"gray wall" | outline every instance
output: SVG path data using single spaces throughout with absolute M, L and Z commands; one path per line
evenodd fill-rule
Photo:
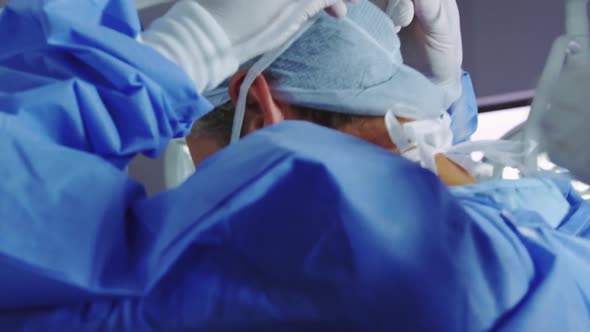
M 464 38 L 465 50 L 464 67 L 472 74 L 478 97 L 482 97 L 532 89 L 534 88 L 544 66 L 546 58 L 553 42 L 564 30 L 564 0 L 458 0 L 459 5 L 462 16 L 462 29 Z

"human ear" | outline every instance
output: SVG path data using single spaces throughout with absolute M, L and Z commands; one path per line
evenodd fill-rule
M 277 123 L 284 120 L 285 116 L 283 110 L 273 98 L 270 87 L 267 80 L 263 75 L 259 75 L 249 88 L 247 98 L 244 118 L 244 122 L 241 135 L 246 135 L 252 132 Z M 247 74 L 247 70 L 243 70 L 234 75 L 229 84 L 229 94 L 235 107 L 238 102 L 241 87 Z

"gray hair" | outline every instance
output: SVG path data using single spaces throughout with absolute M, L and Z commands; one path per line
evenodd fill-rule
M 230 144 L 231 135 L 235 111 L 235 107 L 231 101 L 217 107 L 213 110 L 195 122 L 187 139 L 204 138 L 214 139 L 220 146 L 224 147 Z
M 201 138 L 207 138 L 215 140 L 220 146 L 224 147 L 230 144 L 232 128 L 235 114 L 235 107 L 231 101 L 217 107 L 212 111 L 195 122 L 188 139 Z M 320 110 L 304 107 L 292 106 L 300 119 L 314 123 L 332 129 L 338 129 L 347 124 L 364 117 L 355 115 Z

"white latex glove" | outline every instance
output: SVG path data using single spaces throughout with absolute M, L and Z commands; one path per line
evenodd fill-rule
M 135 4 L 137 9 L 140 10 L 153 6 L 162 4 L 174 2 L 176 0 L 135 0 Z
M 581 36 L 578 42 L 580 46 L 579 52 L 569 48 L 566 60 L 560 59 L 564 65 L 548 96 L 536 96 L 548 100 L 542 109 L 533 109 L 533 112 L 541 112 L 541 118 L 537 134 L 540 141 L 544 144 L 549 156 L 553 162 L 568 169 L 578 178 L 586 183 L 590 183 L 590 151 L 587 144 L 590 139 L 590 131 L 587 126 L 590 122 L 590 113 L 588 87 L 590 83 L 590 47 L 587 40 L 587 36 Z M 535 114 L 531 113 L 528 125 L 535 125 L 532 118 Z
M 345 0 L 183 0 L 174 5 L 165 16 L 155 21 L 140 38 L 144 43 L 151 46 L 180 66 L 193 80 L 201 92 L 213 89 L 237 70 L 240 64 L 280 46 L 291 38 L 309 19 L 325 9 L 335 16 L 342 16 L 346 14 Z
M 407 9 L 408 4 L 402 4 L 405 0 L 373 0 L 377 5 L 379 1 L 382 9 L 388 9 L 382 5 L 384 3 L 391 8 L 391 2 L 397 3 L 393 13 L 389 13 L 396 25 L 401 25 L 396 22 L 407 22 L 412 20 L 407 16 L 415 13 L 415 22 L 401 32 L 402 48 L 405 63 L 421 72 L 432 80 L 436 84 L 444 89 L 447 97 L 447 107 L 459 99 L 462 94 L 462 82 L 461 84 L 463 53 L 459 12 L 456 0 L 413 0 L 414 10 Z
M 414 17 L 414 5 L 411 0 L 371 0 L 374 4 L 383 10 L 391 17 L 395 25 L 398 33 L 401 28 L 406 27 L 411 23 Z

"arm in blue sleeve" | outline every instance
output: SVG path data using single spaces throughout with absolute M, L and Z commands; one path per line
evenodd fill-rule
M 145 198 L 144 190 L 121 170 L 136 153 L 157 154 L 165 147 L 170 138 L 185 135 L 194 119 L 210 109 L 209 103 L 197 94 L 191 81 L 179 68 L 151 49 L 137 42 L 139 23 L 132 0 L 20 0 L 11 2 L 0 16 L 0 146 L 2 152 L 0 198 L 0 309 L 11 309 L 32 306 L 56 305 L 94 296 L 120 296 L 141 294 L 149 280 L 142 272 L 143 246 L 153 235 L 143 232 L 131 207 Z
M 466 72 L 464 72 L 462 78 L 462 95 L 451 107 L 448 112 L 451 115 L 452 121 L 451 127 L 454 134 L 454 144 L 462 143 L 469 140 L 472 134 L 477 130 L 478 122 L 478 108 L 476 96 L 470 75 Z
M 153 156 L 161 152 L 171 138 L 185 135 L 196 118 L 210 110 L 210 104 L 198 94 L 191 80 L 179 68 L 152 49 L 136 41 L 141 26 L 132 0 L 79 1 L 21 0 L 11 2 L 4 11 L 0 20 L 0 129 L 12 133 L 25 133 L 40 138 L 48 144 L 55 144 L 98 155 L 120 168 L 124 168 L 130 159 L 138 152 Z
M 59 145 L 44 144 L 42 140 L 25 135 L 15 136 L 0 130 L 0 148 L 2 152 L 0 198 L 0 296 L 0 310 L 40 306 L 51 306 L 91 299 L 98 295 L 107 296 L 136 294 L 143 286 L 142 279 L 134 272 L 140 269 L 136 263 L 142 256 L 136 254 L 136 249 L 143 244 L 140 240 L 144 235 L 131 211 L 133 204 L 144 199 L 145 195 L 141 186 L 128 178 L 127 174 L 100 157 Z

